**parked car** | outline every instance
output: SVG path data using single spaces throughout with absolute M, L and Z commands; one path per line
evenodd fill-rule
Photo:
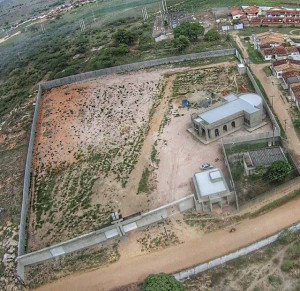
M 204 170 L 208 169 L 212 169 L 214 167 L 212 165 L 208 163 L 205 163 L 201 165 L 201 169 Z

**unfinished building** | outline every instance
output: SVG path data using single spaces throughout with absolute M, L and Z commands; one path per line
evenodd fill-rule
M 234 197 L 234 192 L 230 192 L 230 191 L 221 170 L 217 168 L 212 168 L 214 169 L 205 170 L 201 172 L 197 173 L 193 176 L 193 183 L 195 190 L 196 208 L 201 211 L 205 210 L 206 206 L 209 206 L 210 211 L 213 211 L 213 203 L 218 203 L 221 208 L 224 202 L 228 204 Z
M 205 144 L 207 144 L 226 135 L 238 130 L 244 128 L 251 132 L 264 124 L 263 120 L 265 116 L 263 106 L 262 98 L 258 94 L 250 93 L 242 94 L 238 96 L 232 93 L 223 98 L 223 104 L 208 110 L 200 114 L 196 113 L 192 114 L 192 127 L 187 130 L 194 135 L 198 139 Z

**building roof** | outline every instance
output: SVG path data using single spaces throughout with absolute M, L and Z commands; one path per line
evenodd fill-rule
M 266 48 L 262 49 L 263 54 L 266 55 L 287 55 L 291 53 L 297 53 L 299 52 L 297 48 L 293 46 L 285 46 L 281 45 L 276 47 Z
M 282 74 L 282 78 L 284 79 L 286 83 L 296 83 L 297 78 L 298 79 L 300 80 L 300 72 L 298 71 L 288 71 L 290 72 L 286 72 Z M 296 81 L 295 79 L 296 77 Z
M 228 187 L 223 175 L 220 169 L 216 168 L 211 169 L 203 171 L 194 175 L 194 179 L 193 179 L 197 194 L 199 198 L 224 193 L 228 191 Z
M 271 166 L 273 162 L 278 161 L 287 161 L 287 160 L 281 148 L 282 147 L 269 147 L 271 148 L 266 148 L 258 150 L 250 151 L 248 152 L 253 166 L 256 167 L 261 165 L 266 166 Z
M 244 12 L 247 14 L 257 14 L 259 11 L 259 7 L 257 6 L 248 6 L 248 7 L 244 9 Z
M 298 60 L 284 59 L 286 60 L 275 61 L 272 65 L 274 69 L 278 72 L 282 72 L 295 71 L 300 71 L 300 61 Z
M 291 84 L 291 90 L 292 90 L 294 94 L 296 99 L 299 101 L 300 101 L 300 83 L 293 83 L 295 84 Z
M 203 119 L 206 123 L 211 124 L 217 122 L 223 119 L 239 113 L 246 112 L 250 114 L 256 112 L 260 110 L 257 106 L 258 106 L 262 103 L 262 99 L 259 95 L 252 93 L 241 94 L 239 98 L 235 94 L 231 93 L 225 97 L 225 103 L 219 106 L 206 111 L 199 115 L 196 121 L 201 122 Z
M 270 32 L 264 32 L 256 35 L 261 45 L 268 43 L 276 43 L 280 44 L 285 42 L 285 38 L 283 34 L 275 32 Z

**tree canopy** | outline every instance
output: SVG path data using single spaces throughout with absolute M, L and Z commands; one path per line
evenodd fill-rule
M 204 32 L 204 28 L 197 22 L 182 22 L 181 24 L 177 26 L 174 30 L 174 36 L 175 38 L 179 38 L 180 35 L 186 36 L 189 40 L 189 41 L 193 42 L 197 41 L 197 40 L 199 36 L 203 36 Z
M 208 31 L 207 32 L 204 37 L 205 40 L 208 41 L 215 41 L 220 39 L 221 37 L 219 33 L 220 32 L 218 32 L 214 29 L 212 29 Z
M 275 161 L 271 166 L 269 169 L 266 174 L 268 179 L 272 181 L 279 182 L 284 181 L 287 176 L 289 176 L 292 169 L 291 165 L 288 162 L 284 161 Z
M 184 289 L 183 285 L 179 282 L 171 275 L 169 275 L 164 273 L 160 273 L 158 274 L 152 274 L 147 277 L 144 281 L 143 284 L 143 291 L 183 291 Z
M 174 39 L 173 44 L 176 49 L 180 52 L 183 52 L 189 45 L 189 41 L 187 37 L 183 35 L 180 35 L 178 38 Z
M 117 32 L 113 33 L 115 34 L 113 35 L 116 43 L 116 45 L 124 44 L 128 45 L 132 45 L 133 44 L 135 40 L 135 36 L 130 30 L 122 29 L 118 29 Z

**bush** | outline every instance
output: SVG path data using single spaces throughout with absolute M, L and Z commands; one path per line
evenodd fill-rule
M 179 36 L 179 37 L 173 40 L 173 45 L 175 49 L 179 52 L 183 52 L 189 45 L 189 41 L 187 37 L 182 35 Z
M 154 41 L 154 40 L 150 32 L 146 32 L 142 33 L 142 34 L 139 39 L 139 48 L 142 50 L 147 50 L 153 47 L 155 42 Z
M 128 45 L 132 45 L 133 44 L 135 40 L 135 36 L 134 35 L 131 31 L 124 29 L 118 29 L 117 32 L 115 32 L 113 36 L 115 41 L 116 45 L 124 44 Z
M 286 262 L 285 260 L 281 266 L 281 270 L 285 272 L 289 272 L 293 267 L 293 262 L 289 260 L 286 260 Z
M 207 41 L 215 41 L 220 39 L 221 37 L 220 35 L 216 30 L 212 29 L 210 30 L 205 34 L 204 39 Z
M 197 41 L 199 36 L 203 36 L 204 32 L 204 28 L 199 23 L 189 22 L 182 22 L 181 24 L 177 26 L 174 30 L 174 36 L 175 38 L 179 38 L 181 36 L 185 36 L 189 39 L 188 40 L 193 42 Z
M 247 37 L 244 37 L 245 42 L 246 41 L 250 41 L 250 37 L 249 36 L 245 36 Z
M 170 275 L 163 273 L 159 273 L 161 274 L 152 274 L 147 277 L 144 281 L 142 290 L 145 291 L 183 291 L 184 289 L 183 285 L 179 282 L 171 275 Z
M 266 175 L 269 180 L 272 181 L 279 182 L 284 181 L 287 176 L 289 176 L 292 169 L 291 165 L 288 162 L 284 161 L 275 161 L 271 166 L 268 171 Z
M 113 48 L 111 51 L 112 55 L 124 55 L 128 53 L 130 51 L 129 46 L 123 43 L 121 44 L 116 48 Z

